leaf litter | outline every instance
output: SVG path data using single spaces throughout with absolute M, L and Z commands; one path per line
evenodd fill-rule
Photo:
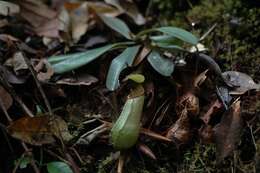
M 0 49 L 1 56 L 0 75 L 0 93 L 1 111 L 9 113 L 14 120 L 8 120 L 10 124 L 1 121 L 9 135 L 8 140 L 12 138 L 33 146 L 40 146 L 63 162 L 56 162 L 51 158 L 43 158 L 48 163 L 47 170 L 64 169 L 68 171 L 81 169 L 90 169 L 92 163 L 97 168 L 101 163 L 92 160 L 101 160 L 120 150 L 118 167 L 127 169 L 127 164 L 137 158 L 136 151 L 159 163 L 166 157 L 157 149 L 176 147 L 176 153 L 181 153 L 183 148 L 191 146 L 194 141 L 199 141 L 201 145 L 215 144 L 217 161 L 220 162 L 231 156 L 239 147 L 244 127 L 256 122 L 259 105 L 259 85 L 247 74 L 236 71 L 229 71 L 223 72 L 217 62 L 205 53 L 206 49 L 200 49 L 198 54 L 195 45 L 201 45 L 193 34 L 182 29 L 171 27 L 159 27 L 150 32 L 164 35 L 151 35 L 134 34 L 141 26 L 146 24 L 147 20 L 139 10 L 138 2 L 134 1 L 111 0 L 87 2 L 80 1 L 68 2 L 57 1 L 58 5 L 53 2 L 47 5 L 42 1 L 23 0 L 11 2 L 0 1 L 0 14 L 5 18 L 0 20 L 0 41 L 5 49 Z M 165 37 L 177 39 L 193 46 L 192 53 L 188 51 L 179 53 L 168 50 L 179 48 L 173 42 L 165 44 Z M 23 28 L 21 36 L 8 31 L 9 23 L 14 22 L 7 17 L 17 18 Z M 145 99 L 133 104 L 128 102 L 141 96 Z M 28 57 L 33 67 L 33 71 L 29 70 L 25 58 Z M 20 110 L 25 108 L 29 110 L 34 117 L 30 117 Z M 127 39 L 133 41 L 113 44 L 116 39 L 120 40 Z M 142 85 L 143 90 L 136 93 L 132 90 Z M 51 108 L 55 115 L 50 115 L 48 102 Z M 36 148 L 32 147 L 32 153 L 37 156 Z M 184 61 L 183 65 L 178 65 L 179 58 Z M 149 44 L 156 39 L 156 45 Z M 42 94 L 41 89 L 46 93 L 47 97 Z M 12 147 L 18 142 L 12 141 Z M 129 131 L 136 133 L 133 137 Z M 85 163 L 79 164 L 78 159 Z M 86 146 L 91 150 L 85 151 Z M 185 50 L 183 46 L 178 50 Z

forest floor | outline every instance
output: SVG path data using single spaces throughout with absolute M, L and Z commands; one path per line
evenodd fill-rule
M 260 3 L 254 1 L 234 0 L 131 0 L 127 1 L 115 0 L 72 1 L 66 0 L 16 0 L 12 1 L 0 1 L 0 138 L 0 173 L 45 173 L 77 173 L 81 172 L 92 173 L 204 173 L 260 173 L 260 49 Z

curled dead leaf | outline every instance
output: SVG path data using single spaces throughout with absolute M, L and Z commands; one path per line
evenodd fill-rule
M 217 152 L 217 162 L 221 161 L 235 150 L 240 140 L 241 133 L 243 125 L 243 123 L 241 115 L 240 104 L 240 100 L 236 100 L 231 106 L 224 114 L 222 118 L 220 123 L 216 126 L 214 127 L 214 131 L 213 136 L 214 134 L 214 140 L 216 144 Z
M 34 68 L 37 73 L 37 76 L 38 80 L 42 81 L 46 81 L 50 79 L 54 73 L 54 71 L 50 64 L 49 63 L 46 59 L 41 59 L 39 62 Z
M 8 59 L 4 64 L 5 65 L 13 68 L 13 69 L 17 76 L 19 73 L 19 71 L 23 70 L 27 70 L 28 68 L 28 67 L 24 59 L 23 53 L 21 52 L 17 52 L 15 53 L 14 53 L 13 57 Z

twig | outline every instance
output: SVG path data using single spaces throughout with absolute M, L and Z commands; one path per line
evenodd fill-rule
M 69 165 L 71 164 L 66 160 L 62 158 L 62 157 L 55 153 L 50 150 L 46 149 L 44 149 L 46 152 L 52 156 L 57 158 L 63 162 Z
M 0 96 L 0 106 L 9 123 L 13 122 L 12 121 L 12 120 L 7 111 L 3 102 L 2 98 Z
M 27 57 L 23 54 L 23 57 L 33 77 L 35 81 L 36 85 L 39 90 L 41 94 L 45 104 L 48 110 L 49 114 L 53 116 L 54 115 L 51 108 L 50 104 L 44 91 L 43 90 L 43 89 L 38 79 L 35 71 L 31 64 L 31 63 Z
M 65 152 L 66 159 L 69 161 L 74 173 L 80 173 L 80 169 L 79 168 L 76 164 L 74 160 L 68 152 L 66 154 Z
M 16 173 L 17 170 L 21 162 L 21 159 L 19 159 L 17 163 L 16 163 L 14 168 L 12 172 L 12 173 Z M 24 157 L 25 153 L 23 153 L 21 157 L 22 159 Z
M 81 157 L 77 151 L 74 147 L 72 147 L 68 149 L 72 150 L 82 165 L 83 162 L 84 164 L 84 162 Z
M 120 152 L 119 161 L 118 159 L 117 173 L 123 173 L 123 169 L 125 160 L 125 153 L 124 152 Z
M 204 35 L 198 40 L 200 41 L 204 40 L 215 28 L 217 25 L 217 23 L 216 23 L 212 26 L 211 27 L 206 33 L 202 34 Z

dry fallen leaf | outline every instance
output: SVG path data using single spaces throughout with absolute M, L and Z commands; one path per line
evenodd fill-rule
M 17 76 L 14 74 L 12 74 L 14 73 L 7 68 L 8 67 L 2 66 L 0 63 L 0 68 L 4 76 L 7 80 L 9 82 L 13 84 L 21 84 L 25 83 L 29 76 L 30 75 L 21 76 Z
M 5 65 L 13 68 L 14 71 L 16 75 L 19 75 L 19 71 L 22 70 L 27 70 L 28 68 L 28 67 L 24 59 L 23 53 L 21 52 L 18 52 L 14 53 L 13 57 L 8 59 L 4 64 Z
M 46 59 L 41 59 L 40 61 L 34 68 L 37 73 L 37 76 L 38 80 L 42 81 L 46 81 L 50 79 L 54 73 L 54 71 L 51 66 Z
M 11 16 L 20 12 L 20 7 L 16 4 L 9 2 L 4 1 L 0 1 L 0 15 L 7 16 Z
M 200 85 L 206 80 L 207 76 L 206 75 L 208 71 L 208 69 L 204 71 L 197 76 L 193 79 L 193 86 L 197 88 L 199 88 Z
M 122 12 L 116 8 L 113 7 L 102 2 L 88 2 L 88 5 L 89 9 L 93 10 L 96 14 L 100 14 L 112 17 L 115 17 L 121 14 Z
M 71 32 L 73 41 L 75 42 L 79 41 L 80 37 L 87 32 L 89 16 L 88 7 L 88 2 L 85 2 L 80 4 L 78 3 L 65 3 L 65 8 L 66 6 L 69 13 L 71 30 Z M 71 8 L 74 4 L 76 8 Z
M 50 144 L 55 142 L 55 140 L 54 136 L 58 137 L 56 138 L 61 138 L 65 141 L 69 141 L 72 137 L 68 131 L 68 128 L 66 123 L 64 120 L 57 116 L 49 116 L 45 115 L 47 116 L 27 117 L 23 117 L 15 121 L 10 125 L 9 125 L 7 129 L 9 134 L 13 137 L 25 142 L 33 145 L 37 145 Z
M 13 102 L 13 100 L 9 93 L 0 85 L 0 98 L 3 103 L 4 106 L 6 110 L 8 110 L 12 104 Z
M 179 111 L 179 110 L 182 111 L 183 109 L 187 109 L 188 113 L 194 116 L 197 116 L 199 113 L 200 112 L 199 101 L 198 97 L 196 96 L 191 92 L 186 92 L 185 94 L 181 96 L 179 100 L 177 102 L 176 106 L 176 110 Z
M 135 3 L 131 0 L 105 0 L 106 3 L 113 5 L 118 8 L 121 12 L 125 13 L 133 19 L 136 24 L 141 25 L 145 24 L 146 20 L 145 19 L 140 12 L 139 12 L 137 7 Z
M 48 22 L 53 19 L 57 16 L 57 12 L 51 9 L 40 1 L 28 0 L 22 0 L 17 2 L 20 4 L 21 11 L 20 15 L 30 23 L 34 28 L 40 27 L 47 22 Z
M 210 122 L 210 121 L 212 117 L 213 116 L 219 111 L 220 111 L 223 106 L 221 102 L 217 99 L 216 100 L 212 102 L 207 112 L 200 117 L 200 119 L 202 119 L 206 125 L 207 124 Z
M 70 77 L 66 77 L 61 79 L 56 82 L 57 84 L 72 85 L 78 86 L 83 85 L 88 86 L 97 82 L 98 82 L 98 79 L 95 77 L 91 75 L 87 74 L 79 74 L 81 75 L 76 75 L 75 77 L 75 75 Z
M 143 47 L 139 54 L 138 55 L 135 59 L 133 65 L 134 66 L 136 66 L 140 64 L 151 51 L 152 50 L 147 47 Z
M 20 15 L 32 25 L 34 30 L 36 34 L 40 36 L 44 36 L 52 38 L 58 38 L 60 37 L 59 33 L 61 22 L 58 17 L 58 13 L 40 1 L 26 0 L 17 1 L 21 8 L 21 10 Z
M 173 126 L 169 128 L 167 133 L 166 136 L 168 138 L 172 140 L 181 144 L 185 144 L 189 141 L 191 136 L 190 125 L 190 121 L 188 116 L 188 112 L 187 109 L 183 109 L 179 118 L 173 125 Z M 176 140 L 177 138 L 177 142 Z
M 208 144 L 213 142 L 213 130 L 212 126 L 208 125 L 206 125 L 202 126 L 199 130 L 199 136 L 202 143 Z
M 216 126 L 214 128 L 214 139 L 216 144 L 217 152 L 217 161 L 221 161 L 235 150 L 240 140 L 241 133 L 243 126 L 243 122 L 241 116 L 240 104 L 240 100 L 236 100 L 231 106 L 230 109 L 225 112 L 222 118 L 220 123 Z

